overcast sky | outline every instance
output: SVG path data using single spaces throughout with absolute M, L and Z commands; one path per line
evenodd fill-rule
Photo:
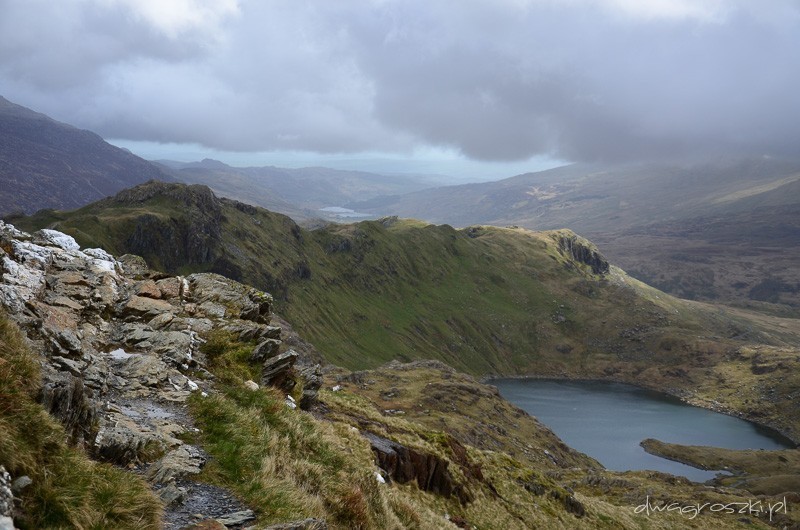
M 208 155 L 239 165 L 313 165 L 319 162 L 372 169 L 442 173 L 460 171 L 502 177 L 561 161 L 632 160 L 728 152 L 778 155 L 795 151 L 800 141 L 800 2 L 785 0 L 61 0 L 0 0 L 0 95 L 127 146 L 148 158 L 196 159 Z

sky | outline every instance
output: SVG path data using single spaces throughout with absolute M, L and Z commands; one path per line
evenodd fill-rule
M 0 96 L 93 132 L 148 159 L 198 160 L 209 156 L 234 165 L 327 166 L 387 172 L 436 173 L 475 180 L 498 178 L 569 162 L 654 160 L 733 153 L 761 155 L 794 154 L 800 140 L 800 2 L 793 0 L 58 0 L 0 0 Z

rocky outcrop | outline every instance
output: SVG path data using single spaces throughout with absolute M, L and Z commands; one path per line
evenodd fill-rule
M 219 330 L 235 334 L 244 341 L 258 341 L 261 353 L 276 356 L 280 346 L 280 328 L 271 325 L 272 296 L 213 273 L 174 277 L 148 270 L 142 259 L 128 254 L 120 261 L 100 249 L 81 249 L 72 237 L 50 229 L 27 234 L 0 220 L 0 305 L 25 333 L 33 351 L 41 354 L 43 380 L 38 399 L 50 413 L 61 421 L 74 443 L 81 444 L 97 459 L 142 470 L 166 504 L 179 504 L 192 495 L 192 477 L 199 473 L 207 459 L 201 449 L 183 442 L 183 435 L 195 430 L 184 404 L 190 394 L 211 392 L 213 376 L 205 370 L 205 357 L 200 350 L 204 334 Z M 290 351 L 283 355 L 272 373 L 265 369 L 269 383 L 281 385 L 297 377 L 291 369 L 298 354 Z
M 589 266 L 594 274 L 605 274 L 609 272 L 610 268 L 609 262 L 600 253 L 596 246 L 586 239 L 568 230 L 562 230 L 555 233 L 553 236 L 557 243 L 560 252 L 575 261 Z
M 462 485 L 456 483 L 448 468 L 449 461 L 432 454 L 422 452 L 369 432 L 363 434 L 369 441 L 379 467 L 392 479 L 400 483 L 404 483 L 415 480 L 420 489 L 447 497 L 454 495 L 463 503 L 469 502 L 471 497 Z

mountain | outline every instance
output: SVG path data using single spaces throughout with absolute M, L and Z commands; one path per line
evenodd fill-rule
M 27 230 L 49 227 L 69 233 L 85 246 L 100 246 L 118 254 L 141 254 L 153 268 L 184 274 L 201 271 L 217 272 L 273 293 L 277 308 L 300 334 L 316 346 L 326 359 L 350 369 L 370 369 L 392 360 L 437 359 L 473 375 L 520 374 L 625 381 L 673 393 L 696 404 L 721 408 L 772 426 L 795 437 L 800 410 L 791 398 L 800 381 L 793 367 L 800 331 L 797 320 L 773 317 L 673 298 L 633 279 L 606 261 L 593 244 L 567 230 L 532 232 L 526 229 L 477 226 L 461 229 L 393 218 L 305 230 L 287 217 L 235 201 L 216 198 L 207 187 L 148 183 L 72 212 L 45 212 L 12 221 Z M 779 379 L 769 374 L 780 370 Z
M 495 389 L 436 361 L 395 362 L 370 371 L 350 372 L 287 348 L 301 341 L 291 329 L 276 328 L 271 295 L 210 272 L 177 277 L 149 269 L 139 256 L 114 256 L 99 248 L 83 248 L 70 236 L 50 229 L 27 233 L 0 221 L 3 274 L 0 278 L 0 519 L 3 528 L 108 528 L 131 530 L 226 528 L 386 529 L 527 528 L 759 528 L 797 525 L 796 511 L 771 509 L 769 525 L 757 510 L 732 518 L 730 512 L 712 509 L 695 520 L 681 513 L 636 514 L 650 501 L 685 499 L 687 504 L 708 500 L 723 506 L 748 506 L 755 494 L 764 505 L 780 502 L 786 490 L 774 487 L 797 483 L 796 450 L 758 451 L 756 470 L 752 455 L 723 453 L 724 462 L 747 464 L 748 473 L 723 489 L 649 471 L 613 472 L 567 446 L 540 422 L 503 400 Z M 711 448 L 682 448 L 648 439 L 648 449 L 677 458 L 704 461 L 717 457 Z M 193 193 L 208 198 L 199 188 L 162 189 L 174 200 Z M 736 484 L 747 479 L 747 490 Z
M 4 191 L 0 199 L 0 215 L 15 212 L 32 213 L 43 208 L 75 208 L 115 193 L 121 190 L 152 179 L 173 180 L 164 171 L 127 151 L 110 145 L 97 135 L 89 131 L 77 129 L 0 97 L 0 185 Z
M 592 165 L 577 164 L 492 182 L 438 188 L 410 194 L 353 203 L 346 206 L 375 215 L 396 215 L 461 226 L 473 224 L 516 225 L 538 230 L 569 228 L 593 240 L 610 259 L 641 279 L 677 295 L 706 300 L 726 300 L 758 308 L 782 311 L 760 303 L 768 302 L 800 307 L 800 269 L 791 265 L 800 259 L 800 161 L 764 157 L 755 159 L 722 159 L 705 163 L 668 164 Z
M 425 177 L 386 175 L 357 171 L 349 171 L 318 167 L 311 167 L 295 169 L 274 167 L 232 167 L 216 160 L 206 159 L 200 162 L 184 163 L 169 161 L 159 161 L 177 180 L 191 184 L 205 184 L 220 195 L 289 215 L 297 221 L 316 218 L 345 219 L 349 213 L 334 209 L 347 203 L 420 190 L 431 186 L 430 181 Z

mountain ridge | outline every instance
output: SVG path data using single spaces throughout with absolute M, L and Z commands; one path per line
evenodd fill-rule
M 0 183 L 5 191 L 0 198 L 0 215 L 15 212 L 32 213 L 43 208 L 75 208 L 151 179 L 172 180 L 170 176 L 155 166 L 125 150 L 110 145 L 93 132 L 79 129 L 22 106 L 14 104 L 0 95 Z
M 788 398 L 794 378 L 759 383 L 765 372 L 750 365 L 788 366 L 800 334 L 797 322 L 678 300 L 638 282 L 616 267 L 593 269 L 592 247 L 568 230 L 536 233 L 527 230 L 478 226 L 461 229 L 393 218 L 305 230 L 284 216 L 226 199 L 216 199 L 201 187 L 158 183 L 150 183 L 73 212 L 46 212 L 13 221 L 25 229 L 51 227 L 74 235 L 82 245 L 99 245 L 118 253 L 140 250 L 155 268 L 168 262 L 169 252 L 179 252 L 179 272 L 217 271 L 271 292 L 288 321 L 330 361 L 352 369 L 372 368 L 391 360 L 438 359 L 473 374 L 533 374 L 580 379 L 601 379 L 629 382 L 668 392 L 694 404 L 723 410 L 767 424 L 790 436 L 797 436 L 796 408 Z M 200 259 L 190 259 L 184 243 L 186 227 L 195 221 L 176 196 L 196 194 L 216 203 L 201 220 L 211 223 Z M 784 392 L 766 393 L 780 386 Z M 135 247 L 149 241 L 150 248 Z

